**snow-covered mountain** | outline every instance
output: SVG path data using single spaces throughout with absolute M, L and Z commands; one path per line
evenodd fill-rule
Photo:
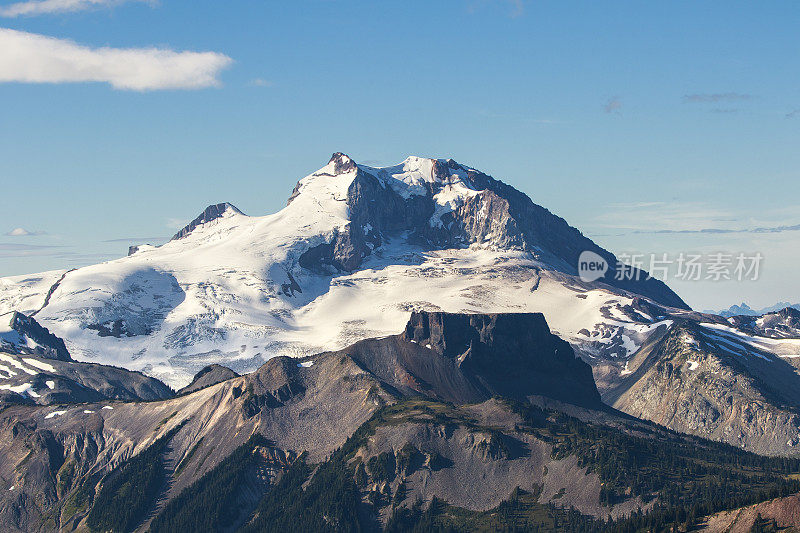
M 198 371 L 214 363 L 226 366 L 197 377 L 204 383 L 256 370 L 275 355 L 306 356 L 343 349 L 367 338 L 381 338 L 401 332 L 412 311 L 440 311 L 469 314 L 542 312 L 552 332 L 571 344 L 577 355 L 590 364 L 603 401 L 632 415 L 658 422 L 672 429 L 709 437 L 761 453 L 797 455 L 800 444 L 800 319 L 792 309 L 757 318 L 720 316 L 693 312 L 666 285 L 643 274 L 631 280 L 616 280 L 611 273 L 591 283 L 577 276 L 578 256 L 589 250 L 613 266 L 616 259 L 565 222 L 508 185 L 454 161 L 410 158 L 395 167 L 375 168 L 358 164 L 344 154 L 335 154 L 326 166 L 299 181 L 284 209 L 272 215 L 251 218 L 228 203 L 212 205 L 162 247 L 139 246 L 120 259 L 79 269 L 0 279 L 0 315 L 12 318 L 17 311 L 49 330 L 47 339 L 32 329 L 0 331 L 4 349 L 31 371 L 25 361 L 63 341 L 73 360 L 118 366 L 159 378 L 176 389 L 187 385 Z M 17 375 L 0 374 L 0 388 L 29 402 L 50 403 L 48 377 L 9 370 Z M 58 362 L 45 362 L 51 375 L 61 370 Z
M 251 218 L 227 203 L 211 206 L 164 246 L 138 246 L 125 258 L 79 269 L 0 279 L 0 313 L 23 311 L 64 340 L 73 358 L 144 371 L 176 387 L 186 385 L 200 368 L 219 362 L 238 372 L 252 371 L 274 355 L 303 355 L 342 347 L 360 339 L 393 334 L 406 323 L 410 311 L 492 312 L 541 311 L 554 331 L 574 345 L 583 357 L 625 361 L 655 332 L 667 328 L 675 316 L 690 316 L 687 306 L 666 285 L 643 274 L 639 280 L 616 280 L 611 271 L 595 283 L 585 283 L 575 275 L 579 254 L 589 249 L 614 265 L 616 258 L 518 190 L 481 172 L 450 160 L 410 157 L 399 165 L 381 168 L 360 165 L 339 152 L 324 167 L 299 181 L 284 209 L 272 215 Z

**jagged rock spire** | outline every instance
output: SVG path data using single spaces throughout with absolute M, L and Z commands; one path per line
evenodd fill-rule
M 208 206 L 201 214 L 186 226 L 173 236 L 171 240 L 181 239 L 189 234 L 198 226 L 219 218 L 225 213 L 229 211 L 233 211 L 237 214 L 243 214 L 240 210 L 230 203 L 225 202 Z

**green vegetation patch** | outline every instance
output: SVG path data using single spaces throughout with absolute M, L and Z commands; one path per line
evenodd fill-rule
M 151 533 L 201 531 L 219 531 L 246 518 L 240 515 L 247 512 L 237 505 L 237 498 L 240 488 L 246 485 L 248 473 L 255 468 L 260 457 L 257 451 L 259 447 L 270 447 L 275 445 L 257 433 L 210 471 L 168 503 L 162 511 L 151 523 L 150 528 Z M 184 461 L 188 461 L 191 452 Z
M 183 425 L 179 425 L 155 441 L 151 446 L 117 467 L 110 473 L 96 497 L 94 504 L 87 518 L 87 524 L 92 530 L 121 532 L 133 530 L 151 508 L 166 480 L 166 473 L 163 463 L 163 454 L 168 443 Z

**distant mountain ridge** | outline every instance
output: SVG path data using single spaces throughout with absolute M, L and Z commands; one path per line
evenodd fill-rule
M 703 311 L 710 314 L 716 314 L 727 318 L 734 316 L 741 315 L 758 316 L 779 311 L 786 308 L 791 307 L 800 311 L 800 303 L 792 304 L 788 302 L 779 302 L 771 306 L 760 309 L 752 309 L 747 303 L 743 302 L 739 305 L 733 305 L 726 309 L 717 311 L 711 310 Z

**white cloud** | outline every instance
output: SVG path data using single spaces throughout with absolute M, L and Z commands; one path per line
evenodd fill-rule
M 0 27 L 0 82 L 49 83 L 84 82 L 105 82 L 117 89 L 143 91 L 166 89 L 195 89 L 220 85 L 218 76 L 222 70 L 232 64 L 233 60 L 224 54 L 213 52 L 177 52 L 169 49 L 149 48 L 92 48 L 69 41 Z
M 0 7 L 0 16 L 10 18 L 22 16 L 31 16 L 48 14 L 74 12 L 103 7 L 108 7 L 131 1 L 142 2 L 149 2 L 152 0 L 30 0 L 26 1 L 18 2 L 6 6 Z
M 18 227 L 4 234 L 7 236 L 34 236 L 45 235 L 45 232 L 41 231 L 30 231 L 22 227 Z

